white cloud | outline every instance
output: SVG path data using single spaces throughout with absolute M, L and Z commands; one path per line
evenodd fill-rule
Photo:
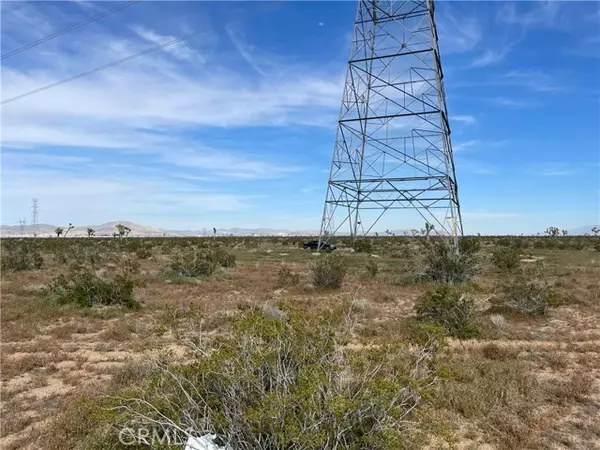
M 176 36 L 162 35 L 152 30 L 139 26 L 131 27 L 135 33 L 143 39 L 155 45 L 162 45 L 174 40 Z M 182 60 L 191 60 L 197 53 L 193 51 L 183 41 L 171 45 L 165 46 L 162 50 Z
M 451 121 L 455 121 L 464 123 L 468 125 L 474 124 L 476 122 L 476 118 L 474 116 L 468 115 L 454 115 L 452 116 L 451 117 Z
M 454 14 L 452 11 L 453 7 L 451 2 L 445 3 L 441 15 L 438 11 L 436 15 L 436 21 L 442 54 L 451 53 L 458 53 L 470 51 L 475 48 L 482 38 L 482 30 L 479 22 L 476 17 L 467 17 L 463 14 Z
M 544 105 L 536 101 L 521 99 L 515 99 L 504 97 L 495 97 L 490 100 L 492 104 L 496 106 L 509 108 L 516 109 L 531 109 L 541 107 Z
M 471 140 L 467 141 L 461 142 L 452 146 L 454 152 L 460 152 L 472 147 L 479 145 L 482 143 L 480 140 Z
M 473 61 L 471 64 L 472 67 L 484 67 L 496 64 L 504 59 L 508 53 L 508 48 L 498 50 L 487 50 Z
M 504 78 L 507 83 L 521 86 L 537 92 L 555 92 L 566 91 L 567 87 L 558 80 L 557 74 L 545 72 L 539 70 L 529 69 L 517 69 L 504 74 Z
M 496 20 L 500 23 L 521 25 L 525 27 L 540 26 L 550 27 L 554 26 L 559 19 L 559 13 L 561 9 L 561 2 L 556 1 L 546 0 L 547 1 L 525 2 L 517 2 L 520 4 L 525 4 L 530 9 L 526 11 L 521 6 L 517 7 L 517 3 L 512 2 L 504 4 L 502 8 L 497 12 Z

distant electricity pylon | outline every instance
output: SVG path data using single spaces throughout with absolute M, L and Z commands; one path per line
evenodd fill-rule
M 20 219 L 19 222 L 19 231 L 20 235 L 23 235 L 25 232 L 26 219 Z
M 376 232 L 374 228 L 386 212 L 394 210 L 384 228 L 419 228 L 426 224 L 435 226 L 434 233 L 453 237 L 454 247 L 458 246 L 458 234 L 462 235 L 462 224 L 439 50 L 433 1 L 359 1 L 352 42 L 320 232 L 320 241 L 327 241 L 331 235 L 348 232 L 353 237 Z M 416 221 L 415 209 L 422 218 Z
M 32 202 L 31 208 L 32 218 L 32 225 L 33 233 L 34 237 L 37 237 L 39 230 L 38 217 L 39 219 L 39 206 L 38 199 L 33 197 Z

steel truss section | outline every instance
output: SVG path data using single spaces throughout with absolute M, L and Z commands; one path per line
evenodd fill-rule
M 441 65 L 434 16 L 434 1 L 373 1 L 359 1 L 352 42 L 320 232 L 320 241 L 326 241 L 336 234 L 367 235 L 378 231 L 375 227 L 388 210 L 411 210 L 415 219 L 415 210 L 420 214 L 419 225 L 434 224 L 434 233 L 453 237 L 454 245 L 458 246 L 458 236 L 462 234 L 462 224 Z M 392 228 L 412 228 L 408 222 L 393 222 Z

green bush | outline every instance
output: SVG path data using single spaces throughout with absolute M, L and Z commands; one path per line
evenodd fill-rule
M 84 307 L 118 305 L 130 308 L 135 308 L 139 306 L 133 295 L 135 283 L 131 278 L 124 274 L 118 274 L 112 279 L 106 279 L 98 276 L 82 266 L 74 266 L 68 275 L 60 275 L 46 288 L 41 292 L 46 298 L 60 305 L 73 304 Z
M 551 284 L 543 277 L 536 277 L 526 273 L 521 273 L 501 283 L 498 289 L 498 294 L 492 301 L 493 305 L 509 309 L 525 315 L 540 316 L 547 315 L 551 306 L 558 306 L 560 302 L 559 298 L 554 291 Z
M 465 291 L 449 285 L 443 285 L 428 291 L 419 301 L 415 307 L 417 320 L 424 323 L 431 323 L 442 327 L 453 337 L 468 339 L 478 335 L 478 330 L 474 323 L 475 313 L 474 301 Z
M 367 253 L 371 253 L 372 251 L 372 241 L 368 239 L 357 239 L 354 244 L 354 250 L 357 252 Z
M 428 281 L 445 284 L 461 283 L 469 280 L 478 271 L 478 262 L 474 255 L 467 253 L 461 253 L 457 254 L 452 247 L 442 242 L 438 242 L 427 246 L 424 252 L 422 273 L 417 277 L 422 281 Z
M 216 261 L 212 258 L 210 253 L 204 250 L 192 249 L 180 251 L 171 257 L 170 269 L 172 273 L 179 276 L 192 277 L 197 277 L 203 275 L 210 275 L 214 273 L 217 267 Z
M 365 270 L 369 277 L 374 278 L 376 277 L 379 272 L 379 266 L 375 261 L 369 260 L 365 265 Z
M 40 252 L 30 246 L 23 244 L 17 244 L 17 242 L 10 239 L 2 240 L 2 247 L 0 268 L 2 272 L 18 271 L 40 269 L 43 264 L 43 258 Z
M 140 247 L 135 251 L 135 255 L 140 259 L 147 259 L 151 257 L 152 256 L 152 252 L 150 248 L 146 247 Z
M 346 261 L 341 257 L 337 255 L 327 254 L 322 254 L 316 261 L 312 263 L 311 268 L 313 278 L 313 282 L 316 287 L 329 288 L 337 288 L 341 287 L 342 282 L 347 273 Z
M 343 351 L 342 346 L 347 336 L 340 324 L 342 315 L 329 313 L 312 316 L 288 310 L 282 318 L 254 311 L 240 319 L 234 319 L 232 335 L 215 350 L 188 365 L 161 367 L 147 384 L 118 397 L 116 411 L 111 424 L 114 429 L 145 426 L 161 431 L 177 429 L 193 430 L 198 436 L 209 430 L 216 435 L 218 444 L 239 450 L 270 449 L 316 449 L 379 450 L 405 448 L 408 438 L 407 430 L 421 399 L 431 396 L 430 386 L 435 376 L 431 355 L 422 351 L 418 371 L 414 370 L 416 358 L 401 348 L 388 346 L 359 352 Z
M 279 270 L 277 274 L 277 284 L 279 287 L 292 286 L 298 285 L 300 281 L 300 277 L 299 274 L 293 272 L 290 268 L 286 266 L 282 266 Z
M 499 248 L 493 252 L 492 257 L 492 263 L 498 268 L 502 270 L 509 271 L 517 268 L 520 264 L 520 253 L 517 249 L 511 248 Z
M 460 253 L 469 254 L 475 254 L 479 252 L 481 248 L 481 243 L 480 239 L 473 237 L 464 237 L 459 239 L 459 249 Z
M 236 263 L 236 256 L 227 252 L 227 251 L 218 248 L 213 250 L 208 253 L 208 258 L 213 261 L 216 265 L 227 268 L 235 267 Z

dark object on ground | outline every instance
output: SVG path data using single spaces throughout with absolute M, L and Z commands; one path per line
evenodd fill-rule
M 318 249 L 326 251 L 332 251 L 336 249 L 336 246 L 323 242 L 321 242 L 320 248 L 319 245 L 319 240 L 314 240 L 304 243 L 303 244 L 303 248 L 306 249 L 316 250 Z

